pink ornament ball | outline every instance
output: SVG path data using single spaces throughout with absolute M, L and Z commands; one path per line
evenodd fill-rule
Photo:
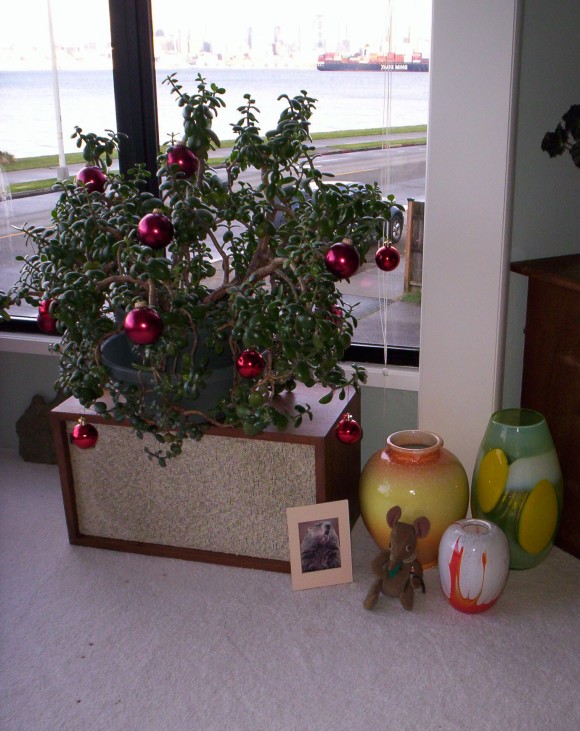
M 340 279 L 348 278 L 355 274 L 360 265 L 360 259 L 358 251 L 354 245 L 343 241 L 333 244 L 325 255 L 325 263 L 327 270 Z
M 342 308 L 336 305 L 332 305 L 330 309 L 331 317 L 332 321 L 338 326 L 342 324 L 344 317 L 344 312 Z
M 400 260 L 400 255 L 397 249 L 391 245 L 386 245 L 380 247 L 377 251 L 375 257 L 375 262 L 378 268 L 383 271 L 388 272 L 392 271 L 398 267 Z
M 52 335 L 57 333 L 57 319 L 50 314 L 50 307 L 53 300 L 49 299 L 47 300 L 42 300 L 39 305 L 37 317 L 37 324 L 39 328 L 43 333 Z
M 81 421 L 73 427 L 70 437 L 71 443 L 81 449 L 87 449 L 95 447 L 99 437 L 98 430 L 91 424 L 86 423 L 81 418 Z
M 76 180 L 77 184 L 84 184 L 84 185 L 89 193 L 98 192 L 103 192 L 107 180 L 106 176 L 99 166 L 85 166 L 77 173 Z
M 179 170 L 177 171 L 182 173 L 187 177 L 191 177 L 197 172 L 198 166 L 198 160 L 194 153 L 189 148 L 184 145 L 176 145 L 169 148 L 167 152 L 167 160 L 168 166 L 179 165 Z
M 236 367 L 239 374 L 244 378 L 255 378 L 261 374 L 265 367 L 265 361 L 262 355 L 256 351 L 250 349 L 246 349 L 239 354 L 236 363 Z
M 158 249 L 163 248 L 169 244 L 173 237 L 174 229 L 171 220 L 163 214 L 157 212 L 153 212 L 145 215 L 139 222 L 137 230 L 140 241 L 153 249 Z
M 360 441 L 363 435 L 363 431 L 359 423 L 349 414 L 345 414 L 339 422 L 335 430 L 335 434 L 338 440 L 345 444 L 354 444 Z
M 149 307 L 143 306 L 134 309 L 127 313 L 124 322 L 124 329 L 127 336 L 133 343 L 141 345 L 150 345 L 157 341 L 163 332 L 163 323 L 159 314 L 153 309 Z

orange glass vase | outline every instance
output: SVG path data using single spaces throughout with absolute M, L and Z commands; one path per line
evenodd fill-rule
M 439 543 L 444 532 L 453 522 L 465 518 L 469 502 L 469 487 L 467 475 L 462 465 L 455 455 L 443 446 L 443 439 L 432 432 L 417 430 L 405 430 L 389 435 L 385 448 L 375 453 L 367 462 L 361 475 L 359 492 L 362 518 L 373 539 L 382 550 L 389 548 L 390 530 L 386 522 L 387 511 L 397 504 L 402 509 L 401 521 L 411 523 L 420 516 L 426 516 L 432 525 L 427 537 L 418 540 L 418 559 L 425 570 L 437 564 Z

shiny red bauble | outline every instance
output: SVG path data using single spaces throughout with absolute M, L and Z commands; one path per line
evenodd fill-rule
M 359 442 L 363 435 L 363 431 L 359 423 L 353 418 L 351 414 L 347 413 L 342 416 L 335 430 L 335 434 L 338 440 L 346 444 L 353 444 Z
M 99 437 L 98 430 L 91 424 L 86 423 L 82 417 L 78 423 L 74 426 L 70 435 L 70 439 L 71 443 L 81 449 L 87 449 L 95 447 Z
M 398 251 L 394 246 L 388 244 L 380 247 L 377 251 L 375 257 L 376 266 L 383 271 L 388 272 L 393 271 L 399 265 L 400 259 L 400 255 Z
M 192 151 L 184 145 L 175 145 L 167 149 L 167 160 L 168 166 L 177 165 L 179 166 L 179 172 L 183 172 L 186 177 L 191 177 L 197 172 L 198 166 L 198 159 Z
M 164 248 L 173 239 L 174 229 L 171 220 L 163 214 L 157 212 L 153 212 L 145 215 L 139 222 L 137 230 L 140 242 L 154 249 Z
M 326 267 L 331 273 L 339 278 L 349 278 L 358 270 L 360 263 L 360 259 L 358 251 L 355 246 L 344 241 L 333 244 L 325 255 L 325 261 Z
M 340 325 L 342 323 L 344 316 L 344 312 L 342 308 L 336 305 L 331 305 L 330 311 L 332 316 L 332 320 L 336 325 Z
M 163 323 L 159 314 L 152 308 L 145 306 L 137 307 L 126 314 L 124 322 L 124 329 L 127 336 L 133 343 L 141 345 L 147 345 L 152 344 L 158 340 L 163 331 Z
M 57 319 L 50 314 L 50 306 L 53 300 L 49 299 L 47 300 L 42 300 L 39 305 L 37 318 L 37 324 L 40 330 L 46 334 L 57 334 Z
M 85 166 L 77 173 L 76 180 L 77 184 L 84 184 L 89 193 L 96 192 L 103 192 L 107 180 L 106 176 L 100 168 L 96 166 Z
M 263 371 L 266 364 L 263 356 L 258 352 L 250 349 L 246 349 L 239 354 L 236 363 L 236 367 L 239 374 L 245 378 L 254 378 L 260 375 Z

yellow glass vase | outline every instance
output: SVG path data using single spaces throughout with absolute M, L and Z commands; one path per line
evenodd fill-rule
M 389 548 L 390 530 L 386 522 L 387 511 L 397 504 L 402 509 L 401 521 L 411 523 L 420 516 L 426 516 L 432 525 L 427 537 L 418 540 L 418 559 L 425 570 L 437 564 L 439 543 L 444 532 L 453 522 L 465 518 L 469 502 L 469 484 L 465 470 L 455 455 L 443 446 L 443 439 L 433 432 L 418 430 L 405 430 L 389 435 L 385 448 L 375 453 L 367 462 L 361 475 L 359 492 L 362 518 L 373 539 L 382 550 Z

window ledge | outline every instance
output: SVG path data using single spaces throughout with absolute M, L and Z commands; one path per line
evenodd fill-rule
M 58 354 L 52 352 L 49 348 L 50 345 L 60 342 L 60 337 L 53 337 L 40 334 L 5 332 L 0 332 L 0 352 L 8 352 L 35 355 L 46 355 L 58 357 Z
M 419 368 L 415 367 L 395 366 L 387 366 L 361 363 L 367 374 L 367 378 L 366 387 L 386 388 L 396 390 L 419 391 Z M 342 366 L 348 374 L 352 373 L 352 367 L 343 363 Z
M 363 363 L 367 374 L 367 387 L 373 387 L 415 391 L 419 391 L 419 369 L 415 367 L 393 366 L 385 367 L 380 365 Z M 34 355 L 48 355 L 52 357 L 59 357 L 50 350 L 49 346 L 60 341 L 60 337 L 52 337 L 40 334 L 18 333 L 0 333 L 0 352 L 7 352 Z M 347 373 L 353 373 L 350 365 L 342 364 Z

